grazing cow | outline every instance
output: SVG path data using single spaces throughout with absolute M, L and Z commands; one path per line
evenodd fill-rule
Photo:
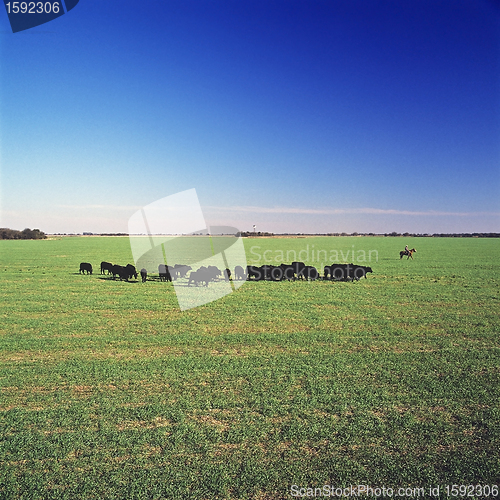
M 311 266 L 304 266 L 302 273 L 303 277 L 307 280 L 311 280 L 313 281 L 317 279 L 319 279 L 320 275 L 318 271 L 315 267 Z
M 332 264 L 331 269 L 331 279 L 338 281 L 348 281 L 352 270 L 350 264 Z
M 351 264 L 333 264 L 330 266 L 325 266 L 324 271 L 324 280 L 329 279 L 337 281 L 351 281 L 358 280 L 362 277 L 366 277 L 366 273 L 373 272 L 371 267 L 357 265 Z
M 113 279 L 116 279 L 116 276 L 118 276 L 120 280 L 124 280 L 127 281 L 133 277 L 137 278 L 138 274 L 134 266 L 130 264 L 126 265 L 128 266 L 113 265 L 112 269 Z
M 176 280 L 179 276 L 180 278 L 180 272 L 179 274 L 176 266 L 178 266 L 176 265 L 174 266 L 167 266 L 167 271 L 169 272 L 171 279 L 171 281 Z
M 235 268 L 234 275 L 236 280 L 246 280 L 247 276 L 247 275 L 242 266 L 236 266 Z
M 347 276 L 347 264 L 333 264 L 330 266 L 324 266 L 324 280 L 345 280 Z
M 172 268 L 169 265 L 170 273 L 173 279 L 182 278 L 186 277 L 187 273 L 193 269 L 190 266 L 186 265 L 175 264 Z
M 265 265 L 261 266 L 247 266 L 247 274 L 246 272 L 247 279 L 252 279 L 256 281 L 264 280 L 268 279 L 272 281 L 282 281 L 284 274 L 284 269 L 280 266 Z
M 356 265 L 352 265 L 352 279 L 354 280 L 358 280 L 358 282 L 361 277 L 364 277 L 366 280 L 366 275 L 369 271 L 371 273 L 373 272 L 371 268 L 371 267 Z
M 264 265 L 260 267 L 262 274 L 262 279 L 265 280 L 277 281 L 281 280 L 282 272 L 281 268 L 277 268 L 277 266 L 271 265 Z M 277 271 L 275 270 L 278 269 Z
M 177 279 L 177 275 L 175 267 L 166 265 L 166 269 L 167 273 L 170 277 L 171 278 L 167 278 L 167 281 L 172 281 Z
M 160 281 L 167 281 L 171 282 L 172 280 L 172 276 L 170 271 L 172 269 L 164 264 L 160 264 L 158 267 Z
M 132 278 L 133 277 L 137 280 L 138 274 L 136 269 L 134 265 L 128 264 L 125 267 L 125 268 L 127 272 L 127 280 Z
M 116 276 L 118 276 L 121 280 L 124 275 L 125 271 L 125 269 L 123 266 L 119 265 L 113 265 L 111 271 L 113 275 L 113 279 L 116 279 Z
M 260 267 L 263 275 L 262 278 L 264 280 L 270 279 L 271 278 L 270 273 L 273 267 L 274 266 L 268 265 L 264 265 Z
M 143 267 L 140 271 L 141 277 L 143 283 L 146 282 L 147 278 L 147 270 L 144 268 Z
M 100 267 L 100 274 L 105 274 L 104 270 L 105 271 L 107 271 L 107 274 L 111 274 L 112 272 L 112 270 L 113 264 L 108 262 L 102 261 Z
M 296 275 L 296 279 L 304 279 L 303 271 L 305 267 L 305 263 L 301 262 L 292 262 L 291 266 L 292 266 L 294 270 L 294 274 Z
M 192 267 L 188 265 L 176 265 L 177 270 L 178 268 L 179 277 L 182 278 L 186 277 L 187 273 L 192 270 Z
M 253 279 L 257 281 L 264 279 L 265 279 L 264 271 L 263 271 L 262 267 L 256 266 L 247 266 L 247 270 L 246 274 L 248 278 L 249 279 Z
M 337 281 L 346 281 L 349 279 L 349 275 L 351 271 L 350 266 L 352 265 L 346 264 L 333 264 L 330 266 L 324 266 L 324 279 L 336 280 Z
M 200 283 L 204 282 L 206 287 L 208 287 L 208 285 L 211 280 L 210 273 L 206 267 L 202 266 L 201 268 L 196 271 L 192 271 L 189 276 L 188 285 L 195 284 L 197 287 Z
M 331 266 L 325 266 L 324 269 L 324 280 L 328 280 L 332 279 L 331 270 Z
M 294 266 L 285 264 L 281 264 L 279 267 L 283 270 L 283 279 L 291 280 L 295 280 L 295 275 Z
M 92 266 L 90 263 L 82 263 L 80 264 L 79 273 L 81 274 L 86 272 L 86 274 L 92 274 L 93 271 Z
M 280 281 L 282 280 L 284 275 L 284 271 L 282 267 L 280 266 L 267 266 L 267 277 L 272 281 Z
M 211 281 L 215 281 L 217 279 L 222 276 L 222 274 L 220 270 L 215 266 L 208 266 L 207 271 L 208 269 L 208 273 L 211 279 Z

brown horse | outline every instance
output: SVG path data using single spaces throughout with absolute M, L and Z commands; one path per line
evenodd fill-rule
M 413 257 L 412 254 L 416 252 L 416 249 L 414 247 L 413 249 L 406 251 L 407 250 L 401 251 L 400 252 L 400 258 L 401 260 L 403 256 L 407 255 L 407 260 L 411 257 L 413 261 Z

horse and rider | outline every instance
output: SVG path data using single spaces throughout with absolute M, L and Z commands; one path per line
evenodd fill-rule
M 403 256 L 407 256 L 407 260 L 411 257 L 413 261 L 413 256 L 412 256 L 416 251 L 416 249 L 415 248 L 409 249 L 407 244 L 404 251 L 400 251 L 400 259 L 404 258 L 403 257 Z

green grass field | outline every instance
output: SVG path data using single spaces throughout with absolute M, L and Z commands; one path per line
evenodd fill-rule
M 97 273 L 101 259 L 122 264 L 133 263 L 128 238 L 70 237 L 40 241 L 0 241 L 0 499 L 292 499 L 292 484 L 302 488 L 359 484 L 399 488 L 460 484 L 500 484 L 499 239 L 441 238 L 326 237 L 245 239 L 249 264 L 288 262 L 286 251 L 310 258 L 307 264 L 317 265 L 337 251 L 340 261 L 370 265 L 374 272 L 358 282 L 250 282 L 226 297 L 201 307 L 180 312 L 171 283 L 129 283 L 102 279 Z M 417 249 L 414 260 L 398 260 L 406 242 Z M 95 274 L 90 277 L 77 274 L 80 261 L 92 262 Z

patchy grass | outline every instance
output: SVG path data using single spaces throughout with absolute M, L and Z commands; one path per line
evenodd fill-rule
M 447 484 L 499 484 L 499 405 L 500 401 L 498 239 L 388 238 L 315 238 L 246 239 L 248 263 L 261 264 L 290 252 L 321 268 L 318 256 L 350 253 L 345 261 L 370 265 L 375 273 L 357 283 L 305 282 L 250 282 L 221 300 L 181 313 L 171 283 L 118 282 L 77 274 L 80 261 L 92 262 L 96 273 L 101 259 L 124 264 L 132 261 L 127 238 L 64 238 L 45 241 L 0 241 L 0 479 L 0 498 L 115 498 L 272 499 L 291 498 L 291 485 L 309 486 L 365 484 L 399 487 Z M 399 260 L 399 251 L 406 243 L 418 249 L 414 260 Z

